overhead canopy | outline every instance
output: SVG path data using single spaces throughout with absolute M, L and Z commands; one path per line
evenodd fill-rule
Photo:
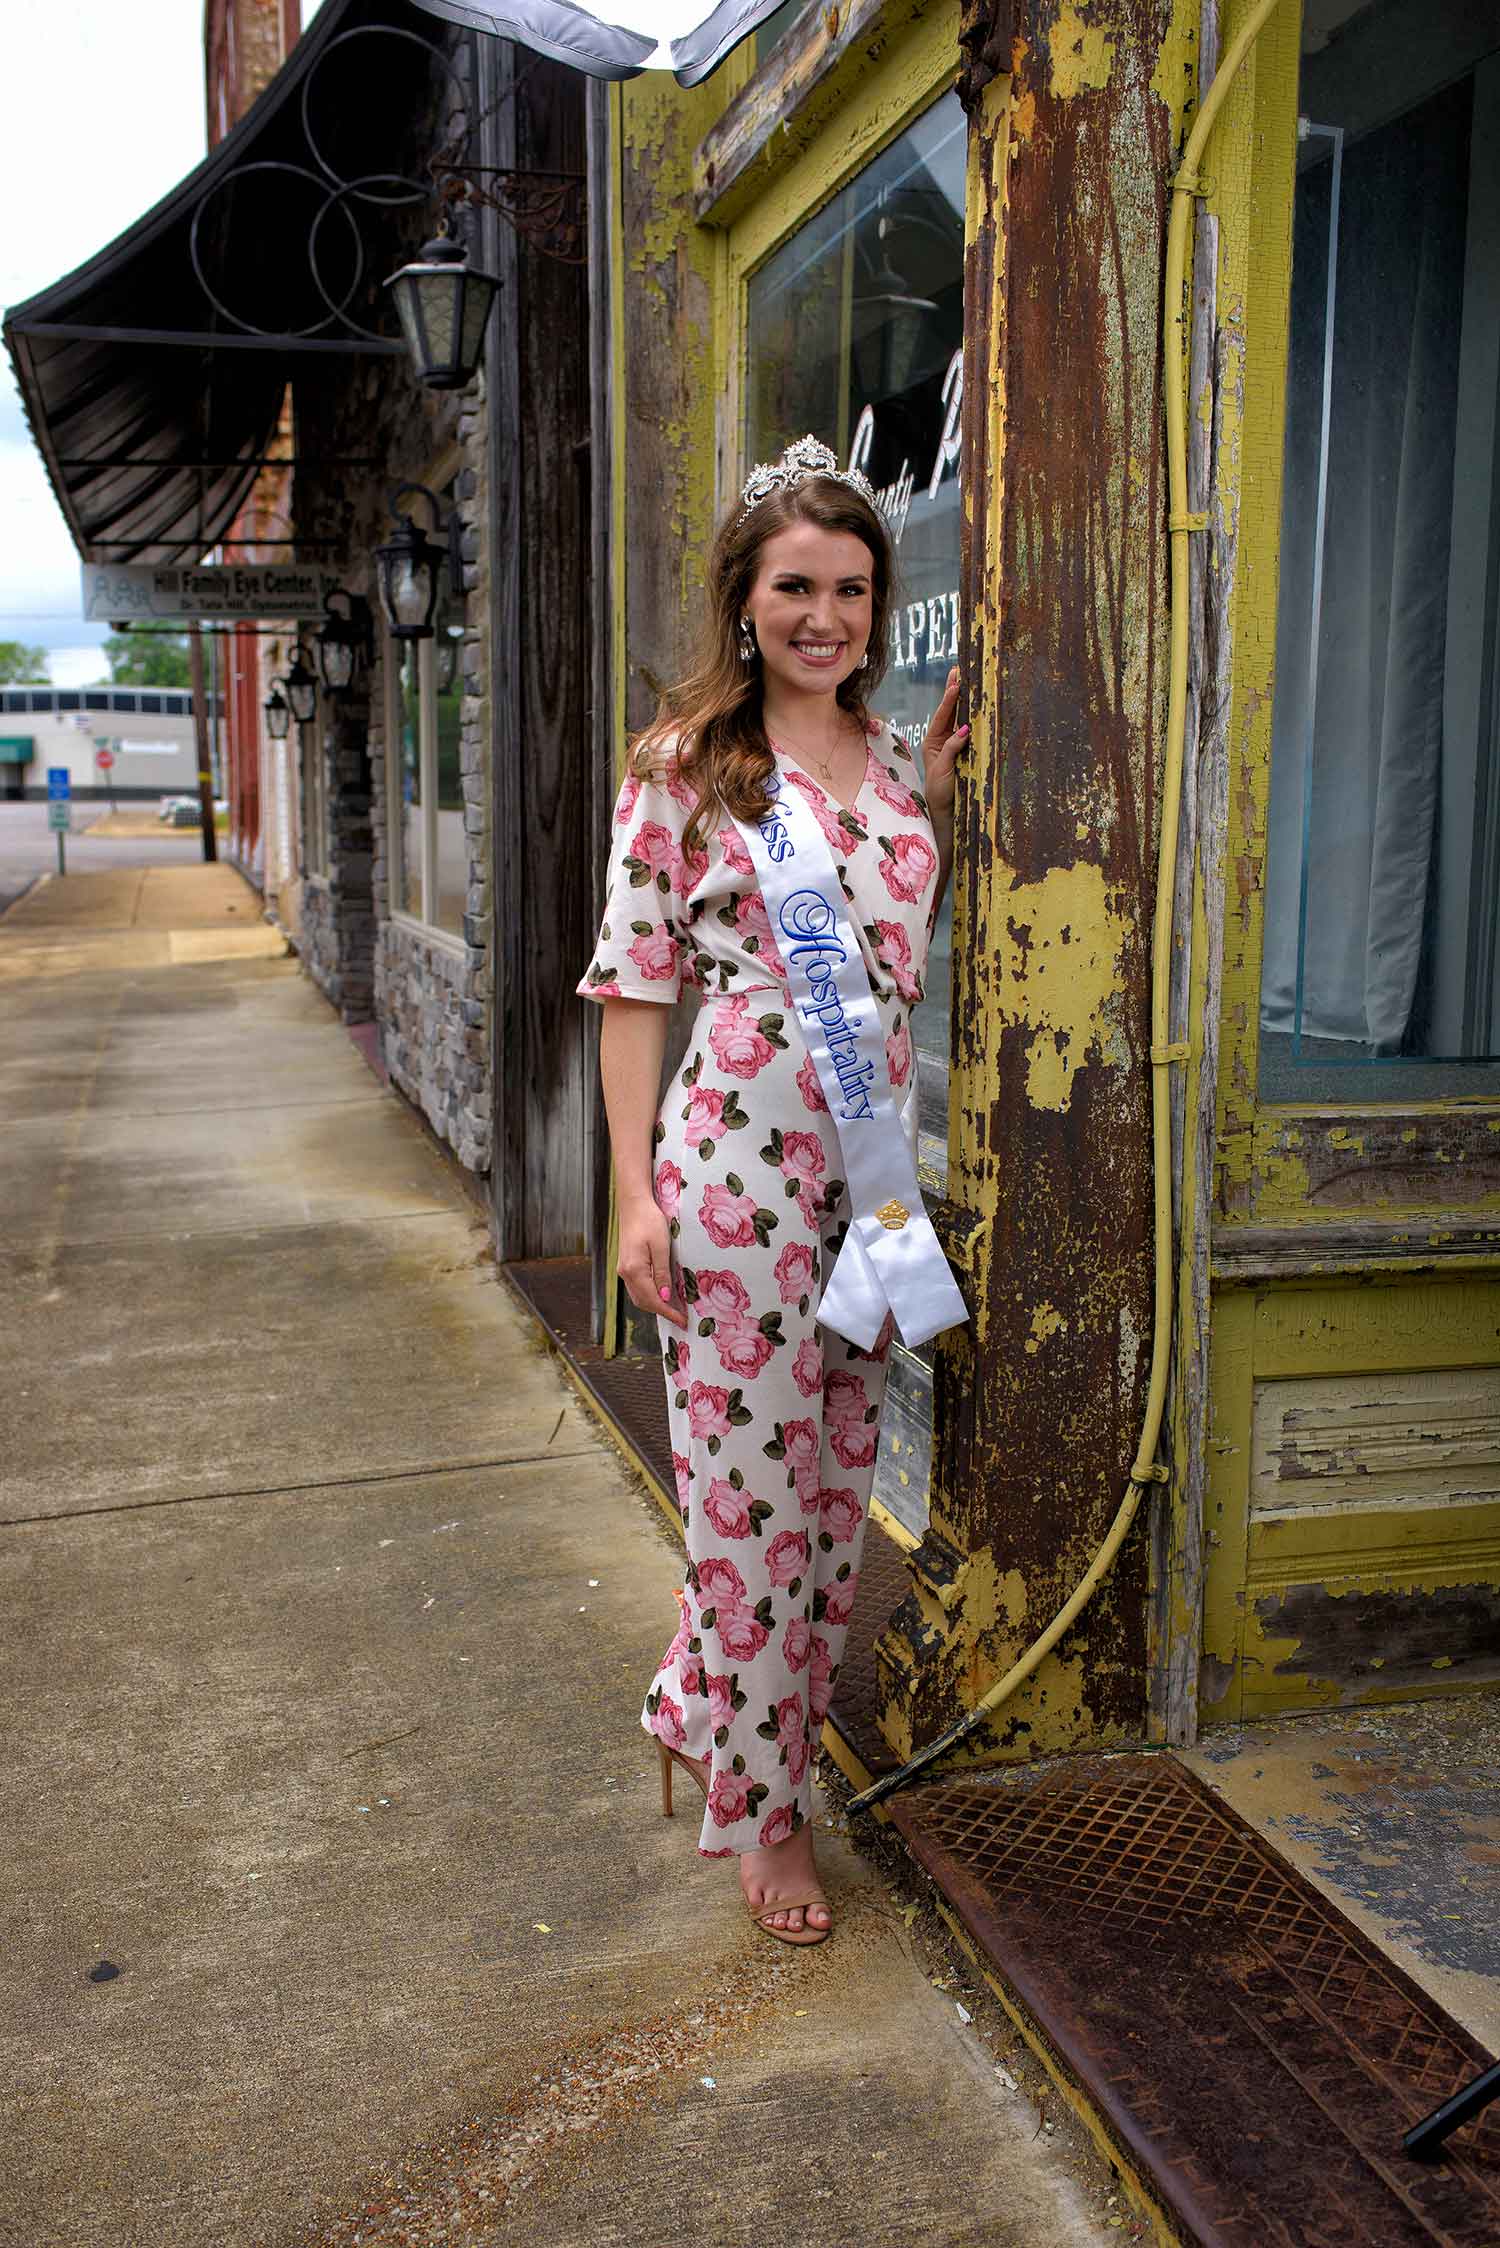
M 425 11 L 453 23 L 508 39 L 603 80 L 624 80 L 649 69 L 671 69 L 680 85 L 691 88 L 707 78 L 726 56 L 782 5 L 782 0 L 608 0 L 596 7 L 578 4 L 578 0 L 414 0 Z
M 394 233 L 418 238 L 432 186 L 400 169 L 417 123 L 452 115 L 455 80 L 438 27 L 402 0 L 330 0 L 247 116 L 179 186 L 98 255 L 9 313 L 3 326 L 33 433 L 81 556 L 91 562 L 176 560 L 203 551 L 226 533 L 249 493 L 280 416 L 286 385 L 301 354 L 401 352 L 393 316 L 372 306 Z

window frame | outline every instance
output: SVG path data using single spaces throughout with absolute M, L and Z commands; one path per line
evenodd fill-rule
M 386 630 L 384 637 L 386 744 L 386 826 L 389 918 L 461 954 L 467 949 L 462 933 L 445 929 L 429 916 L 438 894 L 437 783 L 437 714 L 436 637 L 405 644 Z M 405 887 L 403 824 L 400 820 L 401 663 L 404 645 L 415 647 L 417 662 L 417 743 L 420 790 L 418 837 L 420 913 L 400 901 Z
M 321 688 L 313 719 L 299 726 L 299 756 L 302 780 L 299 809 L 302 821 L 301 871 L 304 879 L 329 880 L 331 855 L 329 842 L 327 761 Z
M 953 85 L 957 12 L 940 9 L 903 27 L 874 71 L 839 109 L 840 132 L 822 132 L 756 193 L 752 202 L 723 229 L 715 305 L 716 359 L 725 371 L 718 436 L 716 503 L 721 513 L 748 473 L 741 440 L 744 389 L 748 368 L 748 291 L 751 278 L 786 242 L 863 172 L 907 127 Z M 757 79 L 772 76 L 770 65 L 780 46 L 750 79 L 739 98 L 752 102 Z
M 1494 1256 L 1500 1102 L 1493 1095 L 1453 1093 L 1430 1099 L 1267 1100 L 1259 1093 L 1260 997 L 1264 944 L 1270 762 L 1291 303 L 1289 251 L 1298 139 L 1302 10 L 1278 11 L 1261 36 L 1250 97 L 1226 115 L 1219 174 L 1256 180 L 1255 221 L 1221 280 L 1221 302 L 1244 285 L 1243 358 L 1227 374 L 1242 383 L 1243 417 L 1238 443 L 1245 470 L 1238 494 L 1239 564 L 1232 601 L 1231 771 L 1225 844 L 1224 969 L 1221 999 L 1213 1265 L 1218 1278 L 1249 1280 Z
M 463 932 L 445 929 L 431 917 L 439 895 L 437 772 L 438 735 L 437 634 L 409 644 L 397 638 L 382 620 L 382 704 L 385 740 L 385 830 L 389 919 L 463 957 L 469 949 Z M 401 664 L 405 646 L 416 648 L 418 769 L 421 793 L 418 828 L 420 912 L 415 912 L 402 902 L 405 880 L 402 826 L 400 819 Z M 458 505 L 456 481 L 463 466 L 459 447 L 452 445 L 420 479 L 450 511 Z M 467 628 L 467 598 L 463 589 L 449 586 L 446 597 Z M 440 592 L 435 617 L 444 596 Z

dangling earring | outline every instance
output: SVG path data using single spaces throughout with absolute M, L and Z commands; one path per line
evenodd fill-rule
M 739 644 L 741 661 L 747 664 L 753 663 L 758 651 L 748 616 L 742 615 L 739 626 Z

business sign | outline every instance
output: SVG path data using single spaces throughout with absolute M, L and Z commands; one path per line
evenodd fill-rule
M 325 596 L 347 582 L 348 568 L 317 565 L 248 563 L 220 565 L 81 565 L 84 619 L 111 623 L 156 620 L 183 623 L 221 619 L 323 620 Z

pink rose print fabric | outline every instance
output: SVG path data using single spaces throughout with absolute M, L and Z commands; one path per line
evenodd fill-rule
M 691 1043 L 664 1096 L 655 1127 L 653 1190 L 671 1231 L 675 1288 L 688 1313 L 687 1332 L 660 1325 L 674 1467 L 688 1550 L 678 1626 L 644 1697 L 644 1728 L 709 1768 L 709 1792 L 698 1848 L 719 1857 L 784 1840 L 809 1816 L 812 1760 L 836 1684 L 857 1587 L 884 1397 L 889 1328 L 869 1354 L 817 1324 L 817 1305 L 849 1220 L 838 1139 L 788 1000 L 785 974 L 748 856 L 728 817 L 707 821 L 708 847 L 690 860 L 681 841 L 697 791 L 667 755 L 656 778 L 626 781 L 616 805 L 604 922 L 579 994 L 673 1002 L 690 992 L 700 1000 Z M 936 847 L 912 756 L 882 723 L 869 736 L 866 777 L 850 806 L 839 806 L 779 750 L 779 767 L 806 798 L 833 853 L 876 999 L 898 1099 L 915 1079 L 908 1017 L 922 994 L 937 875 Z

